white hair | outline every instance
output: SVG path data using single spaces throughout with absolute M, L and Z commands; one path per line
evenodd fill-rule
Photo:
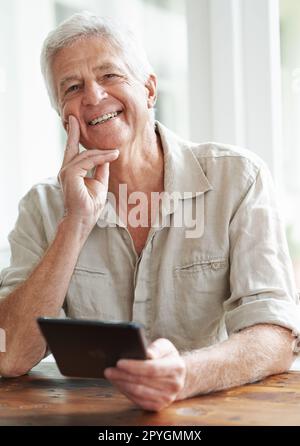
M 149 62 L 145 51 L 134 33 L 126 26 L 117 22 L 110 18 L 102 18 L 87 11 L 83 11 L 73 15 L 49 33 L 44 42 L 41 54 L 41 69 L 45 82 L 52 107 L 59 113 L 57 94 L 52 77 L 52 65 L 54 57 L 60 49 L 71 46 L 75 41 L 95 36 L 99 36 L 114 47 L 119 52 L 131 74 L 138 80 L 145 83 L 151 73 L 153 73 L 153 69 Z M 154 109 L 151 109 L 152 116 L 154 119 Z

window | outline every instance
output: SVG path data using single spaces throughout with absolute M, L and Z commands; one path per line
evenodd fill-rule
M 300 4 L 298 0 L 280 0 L 281 47 L 282 81 L 283 115 L 283 163 L 282 167 L 283 185 L 283 205 L 287 227 L 288 240 L 295 271 L 298 289 L 300 286 L 300 226 L 299 222 L 300 208 L 300 101 Z

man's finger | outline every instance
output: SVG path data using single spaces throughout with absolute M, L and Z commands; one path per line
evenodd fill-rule
M 68 169 L 72 168 L 76 166 L 80 166 L 86 164 L 86 162 L 93 160 L 100 160 L 100 164 L 104 164 L 102 163 L 107 162 L 113 161 L 116 157 L 115 152 L 113 151 L 105 151 L 107 152 L 99 151 L 93 151 L 93 153 L 89 153 L 89 151 L 87 151 L 79 154 L 73 159 L 69 162 L 67 164 L 65 167 Z
M 144 360 L 122 359 L 117 362 L 117 367 L 122 370 L 126 371 L 127 373 L 131 373 L 145 377 L 152 378 L 159 378 L 163 379 L 167 377 L 172 377 L 177 371 L 180 364 L 177 357 L 171 357 L 149 360 Z
M 104 375 L 107 379 L 115 381 L 122 381 L 131 383 L 135 384 L 139 384 L 154 388 L 158 390 L 163 390 L 167 389 L 170 382 L 169 377 L 164 377 L 157 380 L 153 380 L 149 381 L 149 378 L 141 375 L 137 375 L 132 373 L 129 373 L 116 367 L 106 368 L 104 372 Z
M 154 401 L 144 401 L 142 405 L 141 402 L 140 398 L 137 398 L 133 396 L 130 392 L 128 392 L 123 388 L 122 383 L 116 382 L 118 381 L 113 381 L 112 384 L 122 393 L 130 400 L 135 404 L 140 407 L 146 410 L 153 410 L 152 406 L 156 404 L 156 402 Z
M 68 126 L 68 136 L 64 155 L 63 166 L 65 165 L 73 159 L 79 152 L 80 129 L 77 119 L 74 116 L 70 115 L 69 117 Z
M 115 159 L 115 155 L 113 153 L 109 153 L 105 155 L 101 154 L 90 157 L 86 157 L 78 160 L 71 161 L 65 168 L 60 171 L 60 176 L 73 175 L 78 175 L 82 177 L 86 177 L 88 171 L 103 165 L 107 164 Z M 106 182 L 103 183 L 106 184 Z
M 107 162 L 102 165 L 98 165 L 95 170 L 94 175 L 94 179 L 102 183 L 106 188 L 108 187 L 109 175 L 109 162 Z M 111 152 L 111 156 L 109 160 L 110 162 L 115 160 L 117 159 L 119 155 L 119 151 L 117 149 L 115 152 Z
M 162 391 L 159 389 L 157 389 L 140 384 L 132 383 L 116 380 L 110 381 L 123 393 L 135 402 L 141 405 L 147 401 L 153 403 L 159 403 L 162 399 Z
M 178 353 L 176 348 L 168 339 L 162 338 L 158 338 L 160 339 L 157 339 L 148 346 L 147 351 L 147 355 L 149 359 L 154 359 Z

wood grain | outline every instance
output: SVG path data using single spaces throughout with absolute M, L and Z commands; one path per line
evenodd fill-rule
M 270 377 L 258 383 L 244 386 L 225 391 L 198 397 L 175 403 L 159 413 L 151 413 L 141 410 L 116 390 L 106 380 L 67 379 L 60 374 L 55 364 L 41 363 L 27 375 L 19 378 L 11 379 L 0 378 L 0 425 L 20 425 L 24 426 L 39 425 L 75 425 L 120 426 L 175 425 L 179 426 L 198 425 L 300 425 L 300 372 L 291 372 Z

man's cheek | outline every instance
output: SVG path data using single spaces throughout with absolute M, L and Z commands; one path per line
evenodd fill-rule
M 92 144 L 92 142 L 82 134 L 81 133 L 79 142 L 85 149 L 89 150 L 90 149 L 96 148 L 94 144 Z

